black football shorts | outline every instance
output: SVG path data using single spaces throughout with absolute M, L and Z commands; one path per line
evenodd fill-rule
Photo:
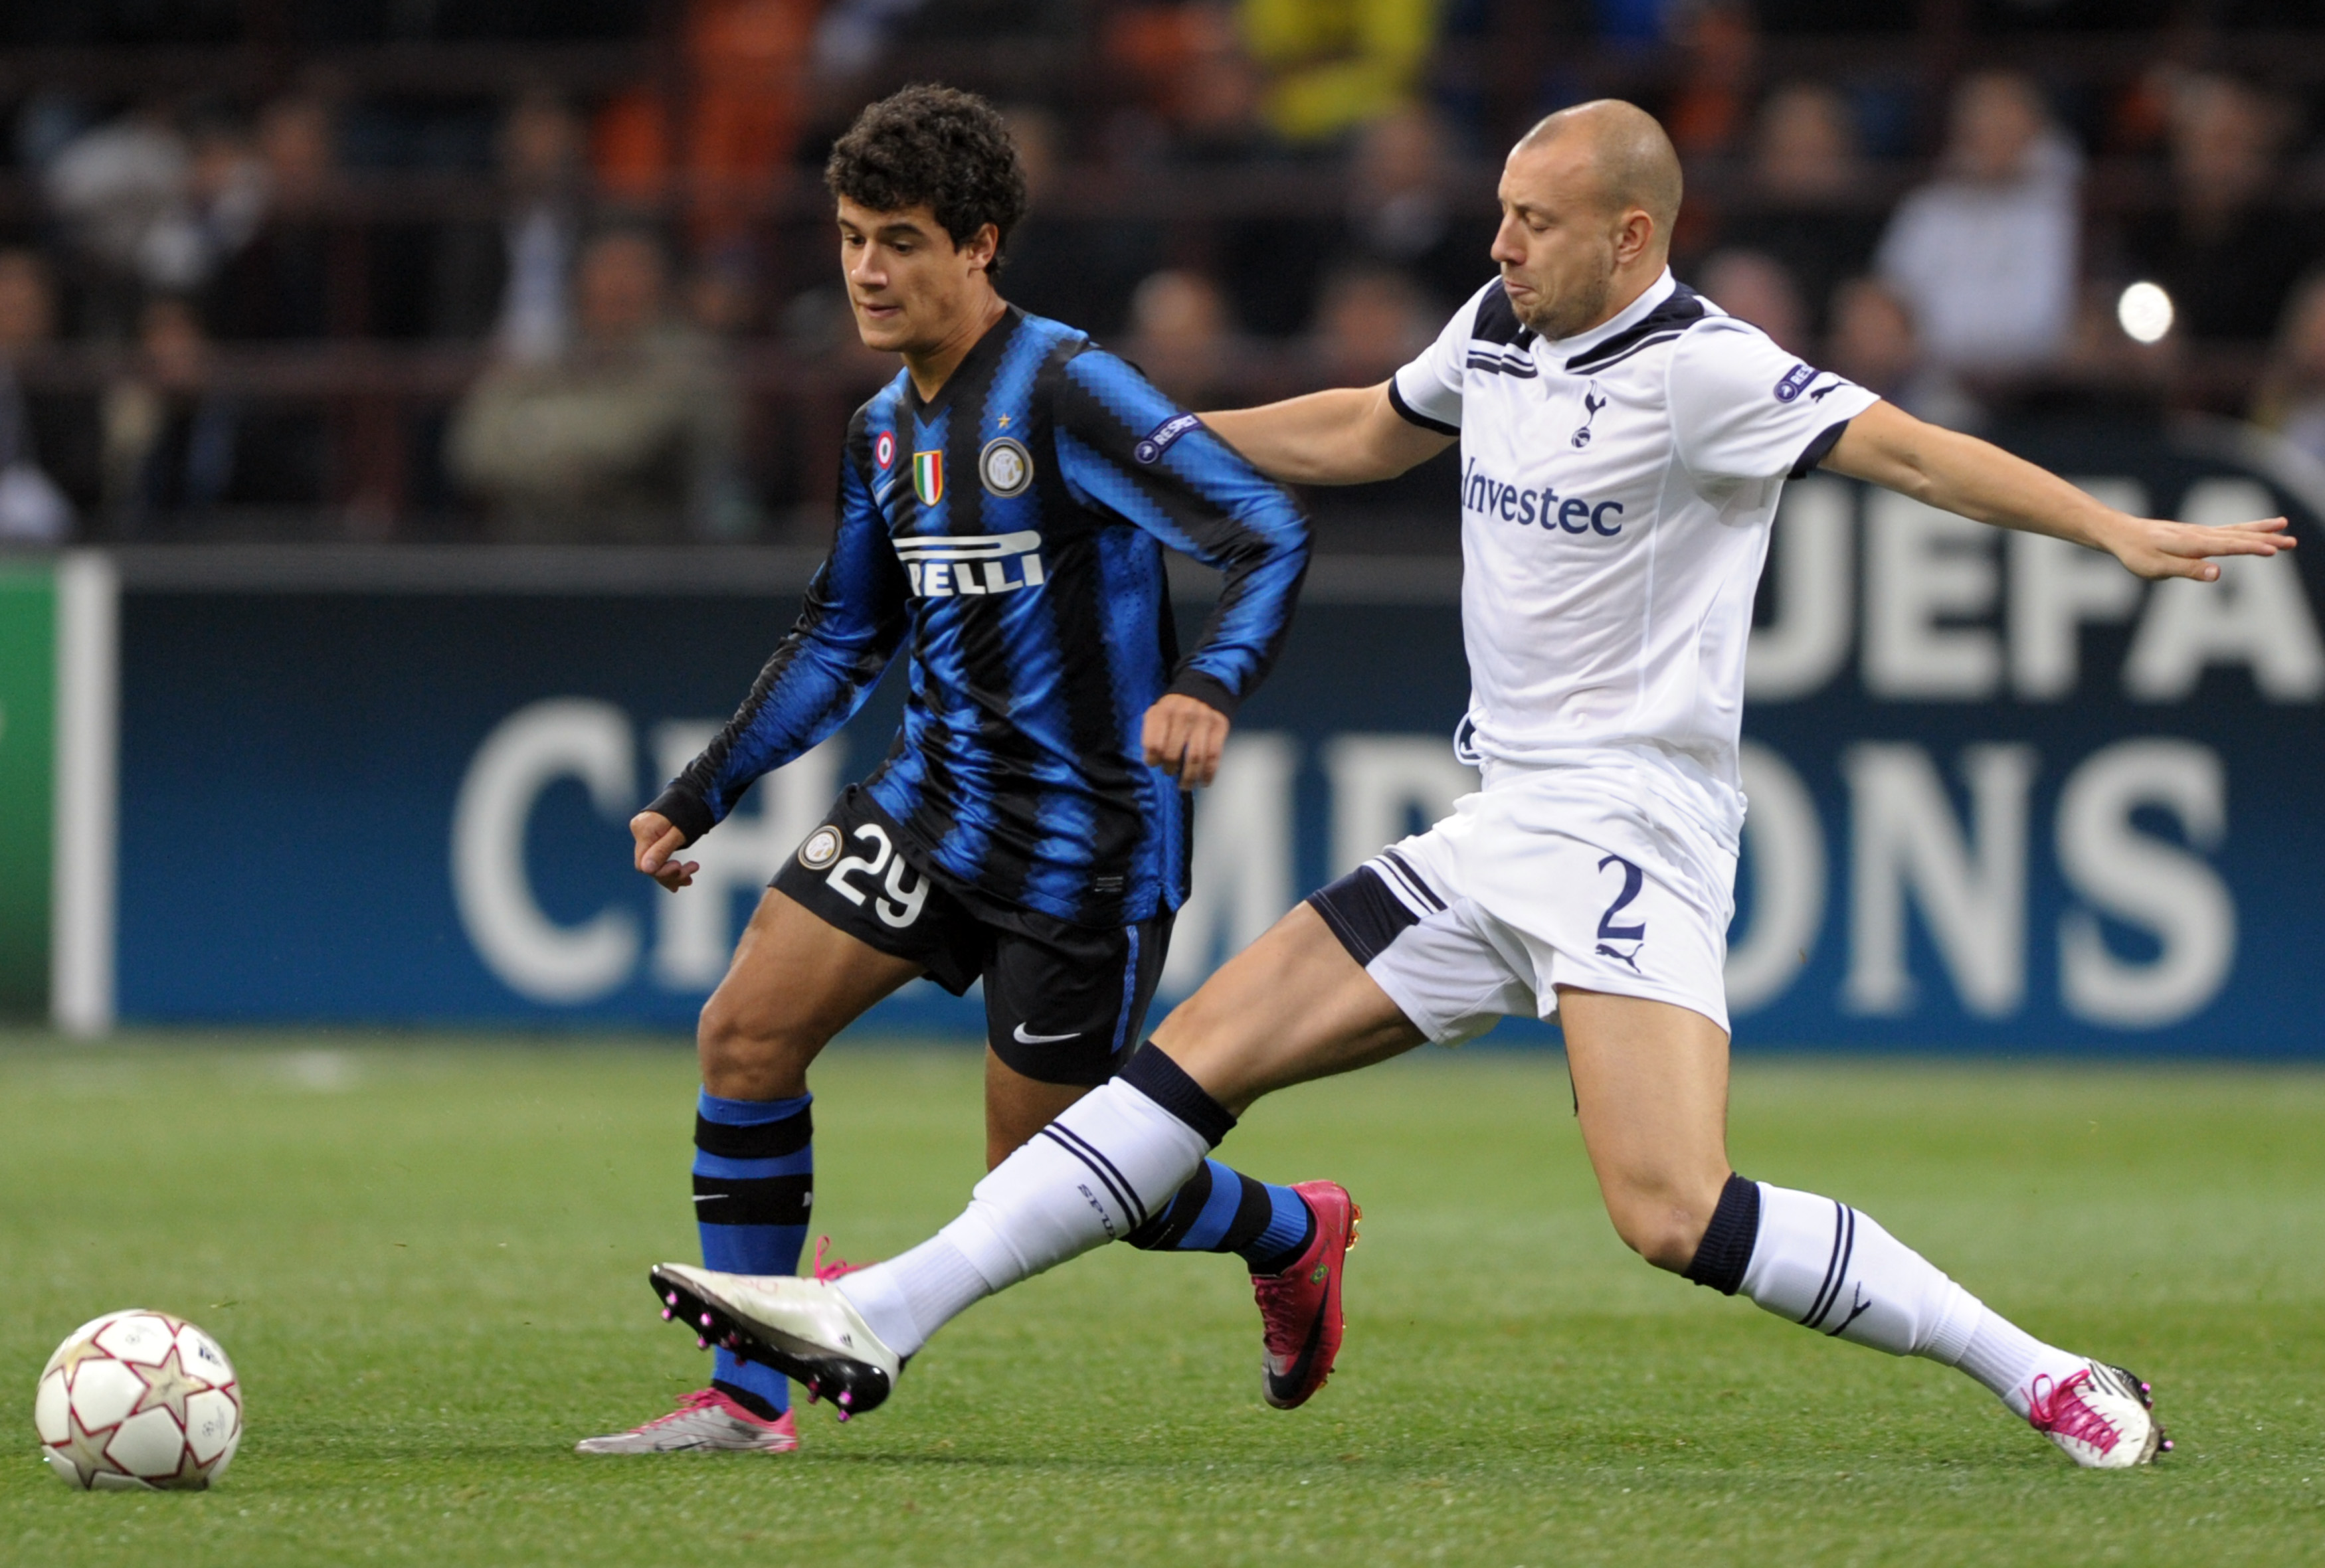
M 903 852 L 894 826 L 860 788 L 852 784 L 770 884 L 829 924 L 883 952 L 922 964 L 926 976 L 957 996 L 982 979 L 990 1047 L 1005 1065 L 1028 1078 L 1057 1084 L 1096 1085 L 1109 1078 L 1137 1045 L 1166 953 L 1172 922 L 1169 913 L 1121 927 L 1086 927 L 1021 909 L 1006 927 L 984 919 Z

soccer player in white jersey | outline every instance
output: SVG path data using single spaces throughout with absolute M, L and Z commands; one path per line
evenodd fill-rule
M 725 1276 L 665 1264 L 653 1277 L 670 1310 L 862 1410 L 885 1398 L 904 1359 L 971 1302 L 1126 1232 L 1180 1185 L 1252 1102 L 1272 1090 L 1481 1032 L 1497 1015 L 1530 1011 L 1561 1020 L 1585 1145 L 1617 1233 L 1652 1263 L 1831 1336 L 1959 1367 L 2083 1466 L 2126 1468 L 2168 1449 L 2145 1384 L 2126 1370 L 2028 1336 L 1846 1203 L 1737 1176 L 1724 1148 L 1729 1039 L 1721 975 L 1744 803 L 1737 773 L 1744 663 L 1753 596 L 1783 482 L 1820 465 L 1992 524 L 2046 533 L 2110 552 L 2140 576 L 2218 577 L 2211 556 L 2272 553 L 2291 544 L 2281 519 L 2210 529 L 2128 516 L 1980 440 L 1928 427 L 1849 383 L 1802 363 L 1672 279 L 1664 258 L 1681 190 L 1678 161 L 1659 125 L 1631 105 L 1600 101 L 1551 115 L 1512 151 L 1500 184 L 1499 277 L 1460 310 L 1435 345 L 1382 387 L 1325 392 L 1206 420 L 1265 473 L 1297 483 L 1356 483 L 1397 475 L 1460 439 L 1465 634 L 1474 692 L 1458 742 L 1484 780 L 1446 819 L 1311 898 L 1176 1010 L 1117 1078 L 1077 1103 L 977 1185 L 969 1209 L 926 1244 L 837 1282 Z

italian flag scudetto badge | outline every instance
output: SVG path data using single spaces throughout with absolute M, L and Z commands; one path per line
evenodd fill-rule
M 915 451 L 912 461 L 912 475 L 915 493 L 923 506 L 935 506 L 941 498 L 944 487 L 943 452 L 939 449 Z

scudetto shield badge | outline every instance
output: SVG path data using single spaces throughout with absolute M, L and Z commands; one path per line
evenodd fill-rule
M 1010 498 L 1024 493 L 1032 482 L 1033 467 L 1030 453 L 1022 443 L 1006 436 L 989 442 L 982 448 L 979 459 L 979 476 L 986 492 L 998 498 Z
M 912 479 L 915 493 L 923 506 L 935 506 L 940 499 L 944 489 L 943 454 L 941 449 L 915 451 L 912 460 Z

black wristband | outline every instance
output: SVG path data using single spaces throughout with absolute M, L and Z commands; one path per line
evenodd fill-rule
M 1235 717 L 1240 699 L 1217 678 L 1199 670 L 1190 669 L 1182 671 L 1172 680 L 1166 694 L 1190 697 L 1211 707 L 1231 720 Z
M 708 805 L 680 783 L 673 781 L 644 809 L 662 816 L 684 834 L 687 844 L 694 844 L 716 824 Z

